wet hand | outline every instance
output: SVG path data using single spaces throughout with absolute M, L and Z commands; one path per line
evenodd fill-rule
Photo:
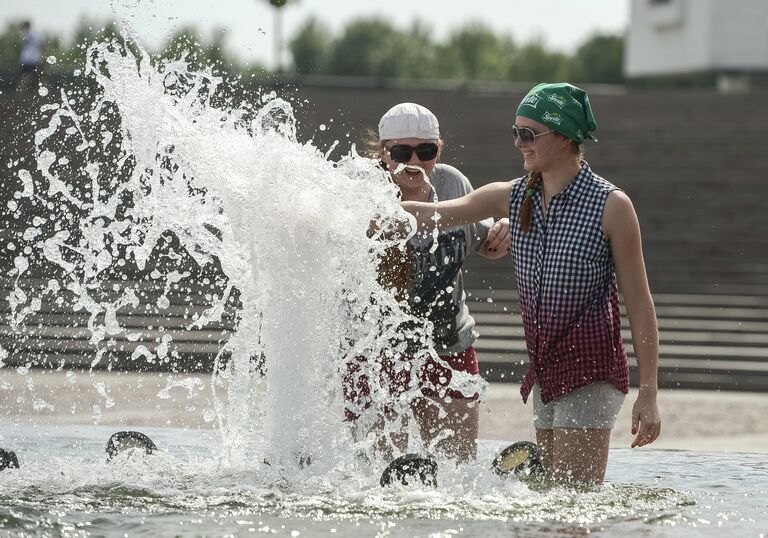
M 640 394 L 637 399 L 633 407 L 632 414 L 632 426 L 631 433 L 636 436 L 631 445 L 631 448 L 643 446 L 651 443 L 659 437 L 661 430 L 661 422 L 655 395 L 646 395 Z
M 383 220 L 378 216 L 370 222 L 367 232 L 367 237 L 383 240 L 392 240 L 397 241 L 405 239 L 409 234 L 411 226 L 407 220 Z
M 511 236 L 509 226 L 509 219 L 503 218 L 494 223 L 487 234 L 484 246 L 486 252 L 486 256 L 492 258 L 499 258 L 508 254 L 511 250 Z

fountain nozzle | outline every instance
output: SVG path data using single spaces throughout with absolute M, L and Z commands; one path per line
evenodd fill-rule
M 8 451 L 0 448 L 0 471 L 10 468 L 19 468 L 19 464 L 18 459 L 16 455 L 13 451 Z
M 425 456 L 413 453 L 410 453 L 403 456 L 398 457 L 389 464 L 382 474 L 380 480 L 380 485 L 384 487 L 399 483 L 406 486 L 411 484 L 420 483 L 424 485 L 435 487 L 437 486 L 437 461 L 430 455 Z
M 122 451 L 129 448 L 134 448 L 143 449 L 146 454 L 151 454 L 158 450 L 154 442 L 147 436 L 141 432 L 133 431 L 121 431 L 112 435 L 109 439 L 106 446 L 106 451 L 108 456 L 107 461 L 109 461 Z

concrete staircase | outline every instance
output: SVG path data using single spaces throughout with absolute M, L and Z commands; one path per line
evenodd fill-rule
M 656 304 L 660 336 L 660 386 L 672 388 L 677 387 L 711 389 L 760 391 L 768 391 L 768 299 L 750 296 L 722 296 L 718 299 L 705 295 L 679 294 L 655 294 L 654 299 Z M 509 290 L 487 290 L 473 290 L 473 296 L 480 299 L 471 305 L 481 335 L 476 345 L 481 361 L 484 376 L 488 381 L 520 380 L 527 369 L 527 355 L 516 293 Z M 632 347 L 629 327 L 625 322 L 622 332 L 628 352 L 632 356 Z M 633 382 L 638 378 L 635 363 L 631 358 L 630 371 Z M 493 303 L 486 302 L 488 297 L 493 297 Z

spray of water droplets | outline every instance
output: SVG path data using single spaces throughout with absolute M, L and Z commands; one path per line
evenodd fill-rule
M 384 407 L 405 409 L 417 386 L 395 398 L 380 375 L 381 361 L 423 349 L 409 365 L 414 372 L 432 351 L 425 322 L 414 319 L 379 276 L 379 262 L 389 249 L 403 248 L 405 235 L 385 233 L 409 221 L 398 205 L 395 187 L 375 164 L 353 152 L 334 163 L 312 144 L 298 142 L 292 104 L 270 92 L 252 100 L 231 98 L 232 88 L 210 71 L 192 71 L 184 60 L 156 61 L 135 41 L 95 43 L 88 48 L 85 70 L 91 84 L 76 95 L 62 90 L 59 102 L 43 106 L 44 126 L 35 133 L 36 169 L 21 167 L 15 172 L 21 187 L 14 202 L 35 214 L 24 232 L 25 247 L 15 256 L 16 285 L 9 297 L 12 326 L 19 331 L 45 313 L 48 304 L 68 305 L 87 321 L 72 330 L 84 332 L 93 353 L 91 369 L 125 364 L 174 367 L 194 360 L 193 332 L 211 328 L 222 331 L 222 343 L 215 353 L 212 384 L 217 393 L 215 414 L 228 456 L 244 458 L 258 454 L 269 461 L 296 460 L 312 453 L 313 467 L 321 471 L 352 452 L 371 454 L 372 436 L 350 437 L 350 428 L 343 425 L 342 379 L 352 358 L 367 357 L 355 375 L 367 376 L 374 405 L 358 409 L 360 432 L 370 430 Z M 167 323 L 143 328 L 129 322 L 137 312 L 169 317 Z M 57 360 L 63 369 L 72 358 L 63 353 Z M 23 278 L 36 276 L 37 286 L 22 285 Z M 458 375 L 454 386 L 468 383 Z M 384 428 L 399 429 L 399 421 Z

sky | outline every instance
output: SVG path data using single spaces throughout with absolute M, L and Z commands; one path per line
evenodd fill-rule
M 555 50 L 568 51 L 577 46 L 595 32 L 621 33 L 628 25 L 630 0 L 547 0 L 543 2 L 511 0 L 420 0 L 411 2 L 356 0 L 289 0 L 289 5 L 282 9 L 282 25 L 284 38 L 290 38 L 310 16 L 314 16 L 326 25 L 333 35 L 338 35 L 348 22 L 358 18 L 378 17 L 402 29 L 408 28 L 414 20 L 421 20 L 431 27 L 433 39 L 442 40 L 454 29 L 472 22 L 480 22 L 500 33 L 510 34 L 520 43 L 540 38 L 547 46 Z M 275 62 L 274 10 L 267 0 L 0 0 L 0 25 L 4 27 L 9 21 L 28 19 L 40 30 L 70 37 L 78 22 L 83 18 L 100 22 L 108 20 L 128 20 L 141 39 L 151 48 L 159 46 L 167 35 L 180 26 L 194 25 L 208 38 L 216 31 L 225 31 L 227 51 L 245 63 L 257 62 L 272 67 Z

